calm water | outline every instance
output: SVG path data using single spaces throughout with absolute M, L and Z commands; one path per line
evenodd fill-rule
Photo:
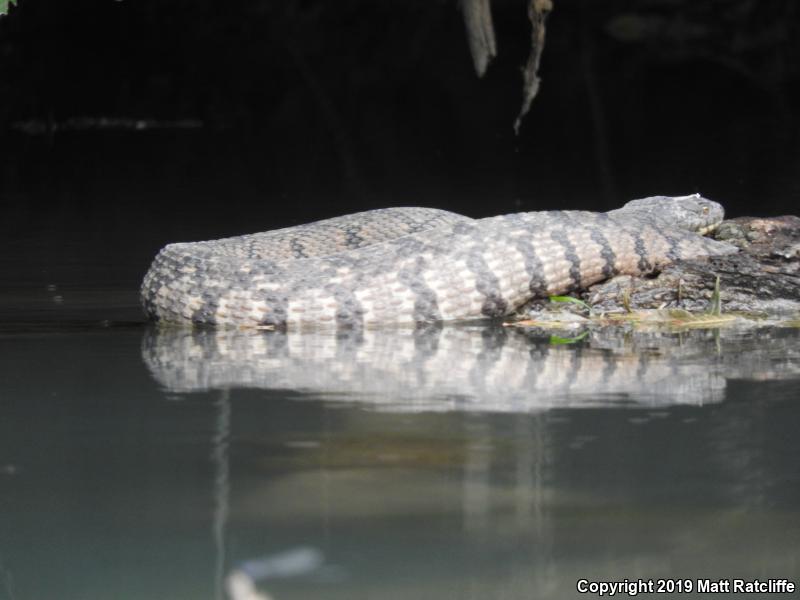
M 575 344 L 553 344 L 546 335 L 493 327 L 305 335 L 150 329 L 143 323 L 135 287 L 162 245 L 250 233 L 378 207 L 416 205 L 451 209 L 474 217 L 553 208 L 607 210 L 637 196 L 701 192 L 725 205 L 729 216 L 795 214 L 800 193 L 797 10 L 791 2 L 596 2 L 558 1 L 549 21 L 540 92 L 518 138 L 511 128 L 522 97 L 519 70 L 529 52 L 530 30 L 521 2 L 493 2 L 500 54 L 484 80 L 475 78 L 455 2 L 226 2 L 163 2 L 20 1 L 0 28 L 0 600 L 518 600 L 575 598 L 578 579 L 788 578 L 800 585 L 800 328 L 592 334 Z M 65 130 L 73 119 L 197 120 L 201 129 Z M 45 135 L 27 135 L 19 124 L 39 123 Z
M 334 335 L 159 331 L 141 324 L 133 290 L 38 288 L 2 295 L 0 321 L 0 599 L 191 598 L 512 599 L 577 597 L 575 581 L 634 578 L 791 578 L 800 584 L 800 440 L 799 436 L 800 332 L 796 329 L 593 335 L 574 345 L 552 345 L 545 337 L 494 327 Z

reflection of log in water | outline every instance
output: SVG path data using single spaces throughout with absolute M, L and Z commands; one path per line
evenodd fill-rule
M 145 334 L 142 357 L 155 378 L 168 390 L 184 392 L 235 387 L 296 390 L 327 398 L 368 403 L 384 411 L 433 411 L 468 410 L 525 412 L 557 407 L 696 404 L 722 401 L 728 378 L 780 378 L 800 376 L 797 330 L 771 330 L 742 334 L 732 331 L 671 333 L 595 334 L 583 343 L 569 346 L 552 346 L 545 340 L 500 328 L 451 328 L 442 329 L 348 332 L 342 333 L 290 333 L 243 331 L 204 331 L 153 329 Z

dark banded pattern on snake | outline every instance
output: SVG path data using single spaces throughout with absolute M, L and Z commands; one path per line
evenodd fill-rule
M 673 261 L 736 252 L 732 246 L 699 236 L 723 220 L 722 206 L 696 195 L 675 198 L 655 197 L 630 202 L 622 208 L 606 213 L 555 211 L 512 214 L 477 220 L 437 209 L 415 208 L 380 209 L 280 230 L 207 242 L 170 244 L 157 255 L 142 284 L 142 303 L 149 318 L 169 322 L 223 326 L 338 327 L 478 319 L 506 315 L 532 298 L 578 290 L 616 274 L 645 275 Z

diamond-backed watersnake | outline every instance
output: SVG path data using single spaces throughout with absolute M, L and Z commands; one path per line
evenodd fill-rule
M 429 208 L 393 208 L 370 211 L 284 229 L 205 242 L 169 244 L 159 252 L 144 279 L 141 291 L 144 308 L 149 318 L 169 322 L 223 326 L 335 327 L 464 320 L 504 316 L 534 297 L 552 295 L 583 288 L 617 274 L 646 275 L 675 260 L 734 253 L 735 247 L 701 236 L 723 220 L 723 207 L 696 194 L 682 197 L 654 197 L 631 201 L 621 208 L 604 213 L 577 211 L 551 211 L 519 213 L 474 220 L 454 213 Z

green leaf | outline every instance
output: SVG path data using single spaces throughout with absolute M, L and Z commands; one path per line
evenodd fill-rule
M 584 339 L 588 335 L 589 331 L 585 331 L 581 334 L 573 338 L 566 338 L 554 335 L 551 335 L 548 342 L 552 345 L 558 345 L 573 344 L 578 342 Z
M 8 7 L 11 6 L 15 5 L 17 0 L 0 0 L 0 16 L 7 14 L 8 10 Z
M 552 303 L 553 302 L 574 303 L 586 309 L 591 313 L 593 312 L 592 307 L 585 302 L 577 298 L 569 296 L 550 296 L 549 299 Z

